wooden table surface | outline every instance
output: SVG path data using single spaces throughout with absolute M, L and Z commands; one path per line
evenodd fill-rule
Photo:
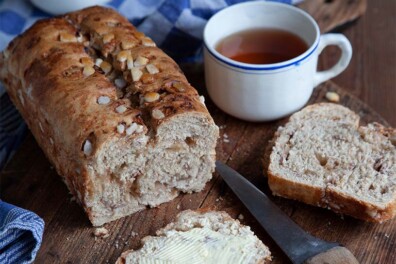
M 30 134 L 14 158 L 0 174 L 1 185 L 0 194 L 4 200 L 35 212 L 45 219 L 46 225 L 43 243 L 35 263 L 113 263 L 122 252 L 131 248 L 138 248 L 142 237 L 154 234 L 156 230 L 170 222 L 180 210 L 204 207 L 226 210 L 234 217 L 243 214 L 243 223 L 251 226 L 254 231 L 270 248 L 274 257 L 273 263 L 288 263 L 284 255 L 216 174 L 202 192 L 179 196 L 173 201 L 152 209 L 145 210 L 105 225 L 110 231 L 110 236 L 105 239 L 95 239 L 92 234 L 93 230 L 81 207 L 71 201 L 67 189 L 49 163 Z M 311 99 L 311 103 L 322 101 L 327 90 L 338 91 L 341 96 L 341 103 L 358 112 L 366 122 L 377 121 L 396 126 L 396 20 L 396 1 L 392 0 L 369 1 L 366 15 L 341 30 L 350 40 L 355 51 L 350 65 L 345 72 L 333 80 L 338 86 L 328 83 L 318 88 Z M 346 216 L 342 217 L 327 210 L 280 198 L 269 197 L 297 223 L 314 235 L 326 240 L 340 242 L 347 246 L 362 263 L 393 263 L 396 258 L 396 218 L 384 224 L 367 223 Z M 208 102 L 209 109 L 218 124 L 222 126 L 222 137 L 217 148 L 218 158 L 239 171 L 266 193 L 271 195 L 262 172 L 261 158 L 267 143 L 276 129 L 284 120 L 278 122 L 255 124 L 240 121 L 227 116 Z M 320 67 L 327 68 L 335 62 L 339 54 L 336 49 L 328 48 L 320 59 Z M 193 84 L 202 90 L 202 68 L 198 68 L 195 75 L 188 76 Z M 384 118 L 378 116 L 366 106 L 343 91 L 345 90 L 359 98 Z M 224 133 L 228 134 L 229 143 L 224 143 Z
M 383 117 L 384 117 L 391 126 L 396 127 L 396 1 L 392 0 L 377 0 L 375 1 L 368 1 L 368 5 L 366 13 L 356 21 L 345 27 L 336 31 L 347 36 L 353 47 L 353 56 L 349 67 L 341 74 L 332 80 L 350 92 L 371 107 Z M 338 57 L 339 53 L 336 48 L 327 48 L 320 60 L 320 67 L 327 68 L 335 63 Z

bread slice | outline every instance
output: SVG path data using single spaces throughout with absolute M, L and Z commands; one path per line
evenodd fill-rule
M 13 102 L 20 112 L 40 146 L 79 203 L 81 203 L 93 225 L 97 226 L 130 214 L 149 206 L 155 206 L 173 199 L 181 192 L 201 191 L 212 176 L 214 169 L 216 143 L 219 132 L 204 103 L 203 98 L 189 83 L 177 64 L 156 46 L 152 40 L 139 31 L 125 18 L 112 9 L 96 6 L 60 16 L 39 21 L 21 35 L 14 39 L 0 55 L 0 79 L 4 84 Z
M 268 249 L 254 234 L 248 226 L 241 225 L 238 220 L 232 219 L 227 213 L 214 211 L 202 212 L 187 210 L 182 212 L 177 216 L 176 220 L 157 232 L 157 236 L 151 236 L 145 237 L 142 241 L 143 245 L 141 249 L 135 251 L 131 250 L 124 252 L 115 264 L 170 263 L 199 263 L 206 264 L 235 263 L 252 264 L 265 263 L 271 260 L 270 253 Z
M 336 104 L 326 103 L 321 103 L 309 106 L 291 116 L 287 124 L 279 128 L 275 136 L 275 144 L 271 153 L 268 174 L 269 186 L 274 195 L 297 200 L 313 205 L 328 208 L 336 212 L 346 214 L 364 220 L 378 222 L 385 221 L 395 216 L 396 212 L 396 151 L 395 142 L 396 130 L 391 128 L 385 128 L 379 124 L 373 123 L 366 126 L 359 126 L 359 116 L 347 108 Z

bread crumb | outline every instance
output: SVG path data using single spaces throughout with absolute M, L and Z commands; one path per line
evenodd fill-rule
M 219 129 L 225 129 L 226 127 L 226 125 L 221 125 L 220 124 Z
M 137 233 L 133 231 L 131 233 L 132 238 L 133 237 L 138 236 L 138 233 Z
M 108 230 L 107 229 L 103 227 L 98 227 L 100 228 L 95 228 L 94 233 L 93 233 L 95 237 L 108 238 L 106 237 L 110 236 L 110 234 Z
M 391 237 L 390 236 L 390 235 L 386 233 L 383 235 L 387 238 Z
M 238 217 L 239 220 L 244 220 L 244 215 L 243 214 L 239 214 Z
M 333 92 L 327 92 L 325 95 L 326 99 L 331 102 L 338 103 L 340 101 L 340 97 L 337 93 Z
M 176 208 L 179 210 L 180 208 L 180 204 L 178 204 Z
M 225 133 L 224 132 L 223 136 L 226 140 L 228 137 L 229 136 Z
M 223 140 L 224 143 L 229 143 L 231 141 L 229 139 L 225 138 Z

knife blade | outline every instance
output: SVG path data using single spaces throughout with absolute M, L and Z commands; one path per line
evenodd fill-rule
M 359 263 L 350 251 L 339 244 L 322 240 L 311 235 L 305 231 L 293 221 L 262 192 L 244 177 L 228 166 L 216 160 L 216 169 L 228 185 L 270 236 L 294 264 L 309 263 Z

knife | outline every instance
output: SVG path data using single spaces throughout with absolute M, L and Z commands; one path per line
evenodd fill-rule
M 311 235 L 305 231 L 293 221 L 278 207 L 263 193 L 245 178 L 233 169 L 219 161 L 216 161 L 216 169 L 228 185 L 248 209 L 265 230 L 294 264 L 357 264 L 359 263 L 351 252 L 346 248 L 337 243 L 326 242 Z

